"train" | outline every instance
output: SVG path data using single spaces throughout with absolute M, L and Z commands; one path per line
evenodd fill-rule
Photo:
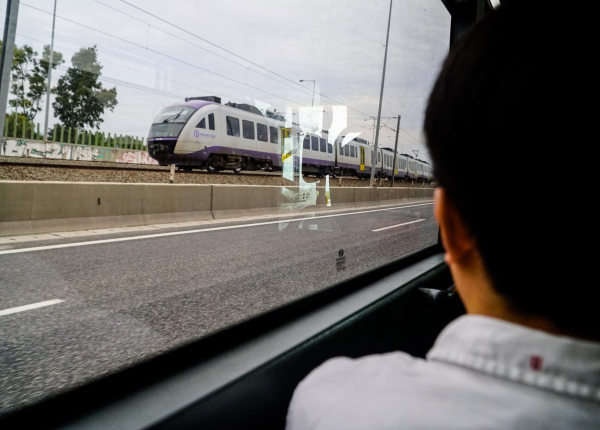
M 394 162 L 394 151 L 389 148 L 378 148 L 376 163 L 371 163 L 375 156 L 374 147 L 365 140 L 357 137 L 346 139 L 344 135 L 337 137 L 333 143 L 329 142 L 328 131 L 322 130 L 318 133 L 307 132 L 275 111 L 261 110 L 252 105 L 233 103 L 221 104 L 221 99 L 215 96 L 188 97 L 182 102 L 165 107 L 154 119 L 149 132 L 147 148 L 150 156 L 161 165 L 174 165 L 183 170 L 205 169 L 213 173 L 229 169 L 238 174 L 243 170 L 281 171 L 287 158 L 295 155 L 296 166 L 305 176 L 312 175 L 319 177 L 351 176 L 361 179 L 369 178 L 373 167 L 377 178 L 395 178 L 399 180 L 423 182 L 431 182 L 433 178 L 431 165 L 408 154 L 397 153 Z

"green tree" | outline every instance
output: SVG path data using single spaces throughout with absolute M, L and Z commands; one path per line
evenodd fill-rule
M 45 45 L 41 59 L 38 61 L 36 60 L 29 79 L 29 89 L 27 93 L 27 96 L 31 103 L 31 106 L 28 112 L 28 118 L 32 121 L 42 108 L 41 105 L 44 97 L 47 91 L 48 74 L 50 55 L 50 45 Z M 53 51 L 52 66 L 53 70 L 64 62 L 62 53 Z
M 36 58 L 38 54 L 29 45 L 25 45 L 21 48 L 15 45 L 13 57 L 13 63 L 11 68 L 12 74 L 12 80 L 10 90 L 15 97 L 8 102 L 9 106 L 15 108 L 16 111 L 22 111 L 29 121 L 33 121 L 40 110 L 44 95 L 46 94 L 50 53 L 50 49 L 49 45 L 44 46 L 44 51 L 41 59 Z M 62 54 L 54 51 L 53 56 L 53 69 L 64 62 Z M 0 53 L 2 48 L 2 42 L 0 39 Z
M 37 65 L 36 53 L 29 45 L 25 45 L 21 48 L 15 45 L 12 68 L 10 91 L 15 97 L 8 102 L 9 106 L 13 107 L 17 112 L 21 110 L 29 117 L 28 112 L 31 111 L 32 103 L 26 96 L 26 83 L 31 77 L 30 69 Z
M 117 104 L 117 88 L 105 89 L 99 81 L 103 65 L 98 62 L 96 46 L 88 48 L 82 48 L 72 56 L 72 65 L 63 76 L 59 79 L 57 87 L 52 91 L 57 95 L 53 105 L 55 114 L 65 126 L 81 129 L 86 126 L 99 129 L 100 124 L 105 121 L 101 118 L 106 108 L 112 112 Z

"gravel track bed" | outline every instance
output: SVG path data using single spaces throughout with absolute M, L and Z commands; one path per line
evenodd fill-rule
M 135 183 L 169 183 L 169 167 L 146 165 L 122 165 L 115 163 L 88 162 L 65 160 L 57 160 L 57 164 L 64 164 L 84 166 L 97 166 L 118 167 L 114 170 L 95 170 L 87 168 L 82 169 L 47 167 L 42 166 L 56 160 L 33 159 L 26 159 L 28 164 L 33 160 L 30 166 L 18 166 L 10 163 L 24 163 L 24 158 L 8 157 L 2 157 L 0 167 L 0 180 L 29 181 L 100 182 Z M 293 185 L 292 181 L 282 178 L 280 173 L 266 173 L 259 176 L 249 175 L 184 173 L 177 171 L 175 175 L 175 184 L 219 184 L 288 186 Z M 370 181 L 353 178 L 330 179 L 330 187 L 367 187 Z M 411 186 L 423 188 L 423 184 L 414 184 L 396 181 L 394 186 L 401 187 Z M 320 181 L 320 185 L 325 185 L 325 180 L 313 177 L 304 177 L 305 181 L 310 183 Z M 126 167 L 149 168 L 157 171 L 131 171 Z M 390 187 L 390 181 L 383 181 L 383 187 Z M 425 184 L 425 188 L 430 188 L 436 184 Z M 377 185 L 381 185 L 378 180 Z
M 1 165 L 15 163 L 25 163 L 35 165 L 58 165 L 81 166 L 95 166 L 115 168 L 123 169 L 136 168 L 152 169 L 159 171 L 170 171 L 168 166 L 149 165 L 141 164 L 133 164 L 109 162 L 91 161 L 67 160 L 63 160 L 59 159 L 57 160 L 41 158 L 9 157 L 3 156 L 0 159 Z

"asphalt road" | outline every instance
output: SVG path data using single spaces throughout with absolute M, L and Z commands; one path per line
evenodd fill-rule
M 431 203 L 413 203 L 391 208 L 359 209 L 337 213 L 320 212 L 291 218 L 248 220 L 201 226 L 20 243 L 0 248 L 0 414 L 115 371 L 354 276 L 414 252 L 437 242 L 437 228 Z M 336 260 L 342 248 L 346 258 L 345 269 L 338 268 Z M 51 300 L 62 301 L 42 307 L 21 308 Z M 101 240 L 106 242 L 79 246 L 75 244 Z

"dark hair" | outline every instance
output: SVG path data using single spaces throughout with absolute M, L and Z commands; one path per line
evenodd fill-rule
M 452 47 L 431 93 L 426 113 L 424 128 L 437 182 L 444 188 L 475 239 L 494 288 L 522 312 L 547 317 L 563 330 L 597 336 L 600 331 L 597 304 L 592 296 L 597 286 L 589 281 L 592 253 L 588 250 L 595 245 L 594 211 L 589 203 L 596 195 L 591 180 L 597 161 L 596 157 L 587 157 L 588 148 L 599 140 L 591 134 L 597 128 L 591 117 L 597 110 L 597 96 L 596 36 L 587 35 L 596 27 L 581 5 L 564 2 L 519 0 L 511 1 L 488 13 L 460 37 Z

